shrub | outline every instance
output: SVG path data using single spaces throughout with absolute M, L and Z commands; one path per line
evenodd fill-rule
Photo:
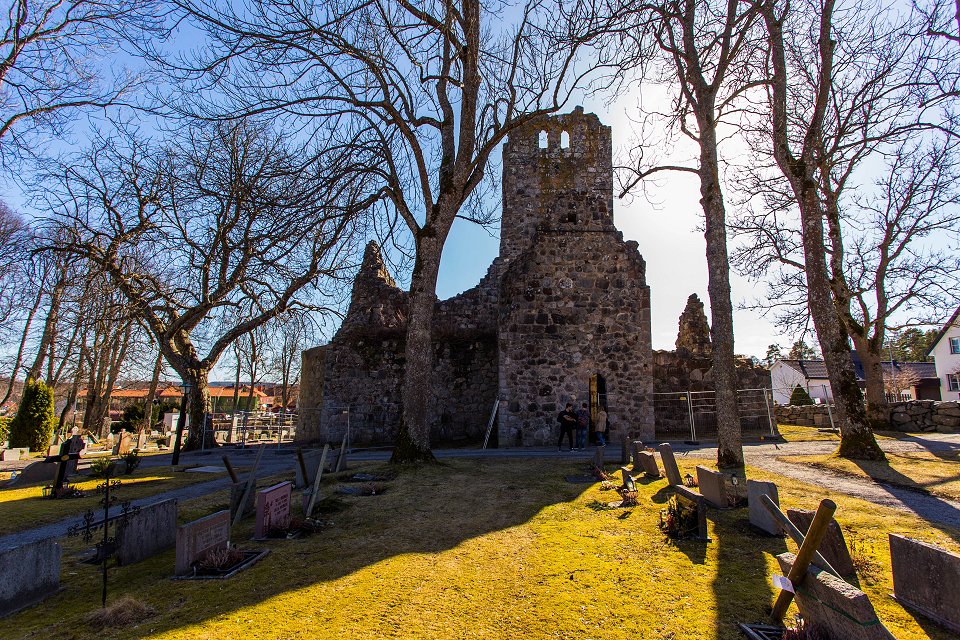
M 17 412 L 10 424 L 10 447 L 28 447 L 33 451 L 44 451 L 48 446 L 57 422 L 54 410 L 54 401 L 52 389 L 41 381 L 28 380 L 25 384 Z
M 128 475 L 132 474 L 140 464 L 141 459 L 137 451 L 132 451 L 120 457 L 125 464 L 124 473 Z
M 0 417 L 0 444 L 7 440 L 9 433 L 9 426 L 12 418 L 6 417 Z
M 105 478 L 107 474 L 107 469 L 112 463 L 112 459 L 108 456 L 104 456 L 93 459 L 89 468 L 90 476 L 94 478 Z
M 794 389 L 791 395 L 789 402 L 790 405 L 799 406 L 810 405 L 815 404 L 805 389 L 798 384 Z
M 117 424 L 117 432 L 122 431 L 127 431 L 132 433 L 136 432 L 143 421 L 144 417 L 144 409 L 142 405 L 138 404 L 134 404 L 125 408 L 122 414 L 121 420 Z

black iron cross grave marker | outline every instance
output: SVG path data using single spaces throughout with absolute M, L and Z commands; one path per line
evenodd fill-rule
M 51 495 L 57 498 L 62 490 L 68 464 L 72 460 L 80 460 L 82 452 L 72 447 L 73 437 L 62 443 L 59 454 L 55 456 L 48 456 L 42 461 L 45 463 L 59 463 L 57 474 Z

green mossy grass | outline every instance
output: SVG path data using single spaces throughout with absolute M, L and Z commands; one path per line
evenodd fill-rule
M 328 527 L 318 534 L 294 540 L 251 542 L 253 518 L 245 520 L 233 533 L 233 540 L 245 548 L 269 548 L 272 552 L 258 564 L 227 581 L 170 581 L 175 556 L 172 550 L 138 564 L 111 570 L 111 600 L 130 593 L 157 612 L 136 626 L 94 632 L 83 619 L 100 602 L 97 568 L 77 563 L 78 540 L 66 541 L 63 575 L 66 590 L 41 605 L 0 622 L 0 637 L 203 639 L 414 638 L 564 638 L 739 639 L 736 622 L 763 622 L 775 594 L 770 584 L 778 553 L 797 548 L 783 539 L 758 536 L 749 528 L 746 509 L 709 513 L 711 543 L 667 540 L 658 529 L 658 515 L 671 493 L 665 480 L 638 479 L 639 507 L 596 511 L 589 505 L 619 498 L 595 484 L 567 484 L 562 476 L 583 473 L 586 464 L 550 459 L 471 459 L 398 469 L 385 494 L 372 497 L 338 496 L 344 510 L 323 515 Z M 883 621 L 898 639 L 947 638 L 951 635 L 915 618 L 889 597 L 891 586 L 886 533 L 901 533 L 957 550 L 960 531 L 933 527 L 913 516 L 748 467 L 749 477 L 778 482 L 782 507 L 815 508 L 820 499 L 830 497 L 838 503 L 837 519 L 882 568 L 871 582 L 861 581 Z M 181 504 L 181 520 L 224 508 L 226 491 Z M 704 460 L 678 456 L 682 474 Z M 375 472 L 387 467 L 370 464 L 351 469 Z M 322 486 L 328 496 L 337 479 L 327 477 Z

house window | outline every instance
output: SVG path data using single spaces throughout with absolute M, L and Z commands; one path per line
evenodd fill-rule
M 947 378 L 948 386 L 950 391 L 960 391 L 960 375 L 956 374 L 947 374 Z
M 951 354 L 960 354 L 960 337 L 949 337 L 950 351 Z

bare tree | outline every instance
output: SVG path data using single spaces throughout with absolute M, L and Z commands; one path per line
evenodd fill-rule
M 333 118 L 376 148 L 387 215 L 408 228 L 415 251 L 409 295 L 401 424 L 393 462 L 432 460 L 428 411 L 432 362 L 432 324 L 440 259 L 445 240 L 457 216 L 485 220 L 476 190 L 484 183 L 492 155 L 512 130 L 565 106 L 573 92 L 603 61 L 583 54 L 594 37 L 608 26 L 589 2 L 566 3 L 531 0 L 518 6 L 472 0 L 414 3 L 403 0 L 351 0 L 304 5 L 294 0 L 247 3 L 238 8 L 201 0 L 180 0 L 180 5 L 206 28 L 218 46 L 211 57 L 194 65 L 204 86 L 214 79 L 218 90 L 232 97 L 231 110 L 242 104 L 247 112 L 274 111 L 303 126 Z
M 836 417 L 841 429 L 840 456 L 881 460 L 884 456 L 873 436 L 852 362 L 848 338 L 851 301 L 843 233 L 844 195 L 867 158 L 882 157 L 884 151 L 926 128 L 909 90 L 923 56 L 919 56 L 913 29 L 908 21 L 872 5 L 841 5 L 835 0 L 789 4 L 766 0 L 761 5 L 768 46 L 770 76 L 765 131 L 760 137 L 768 142 L 770 157 L 782 176 L 762 177 L 752 186 L 764 196 L 767 209 L 752 226 L 758 245 L 767 248 L 767 258 L 756 259 L 752 268 L 763 267 L 765 259 L 794 267 L 796 271 L 774 286 L 802 286 L 807 308 L 817 333 L 836 403 Z M 800 212 L 796 227 L 788 222 L 794 207 Z
M 202 423 L 209 404 L 208 373 L 230 344 L 289 308 L 307 306 L 322 311 L 331 282 L 338 278 L 348 254 L 354 212 L 364 208 L 364 173 L 351 171 L 353 159 L 344 149 L 330 147 L 301 164 L 287 143 L 264 126 L 242 121 L 218 124 L 200 123 L 183 129 L 161 146 L 129 134 L 104 141 L 84 157 L 64 168 L 49 209 L 57 213 L 63 239 L 55 248 L 96 264 L 131 306 L 133 315 L 147 326 L 166 361 L 191 388 L 189 411 L 193 426 Z M 193 429 L 188 447 L 198 445 L 199 430 Z
M 137 76 L 124 74 L 108 77 L 116 59 L 108 59 L 126 38 L 153 31 L 159 26 L 162 5 L 154 0 L 13 0 L 0 19 L 0 162 L 6 165 L 22 151 L 31 149 L 31 135 L 42 129 L 61 136 L 71 111 L 88 108 L 105 107 L 123 101 L 138 82 Z
M 718 467 L 723 468 L 743 467 L 743 455 L 737 395 L 737 379 L 727 241 L 727 217 L 721 180 L 719 144 L 723 124 L 734 124 L 738 113 L 738 101 L 764 78 L 754 72 L 759 38 L 754 27 L 758 17 L 756 3 L 733 0 L 719 1 L 672 0 L 642 5 L 638 13 L 639 31 L 647 27 L 664 55 L 662 79 L 677 91 L 666 121 L 698 146 L 697 166 L 689 167 L 672 164 L 644 164 L 646 141 L 635 150 L 637 158 L 624 187 L 624 194 L 642 180 L 661 171 L 682 171 L 694 174 L 699 181 L 704 221 L 711 315 L 713 378 L 716 390 L 718 434 Z

